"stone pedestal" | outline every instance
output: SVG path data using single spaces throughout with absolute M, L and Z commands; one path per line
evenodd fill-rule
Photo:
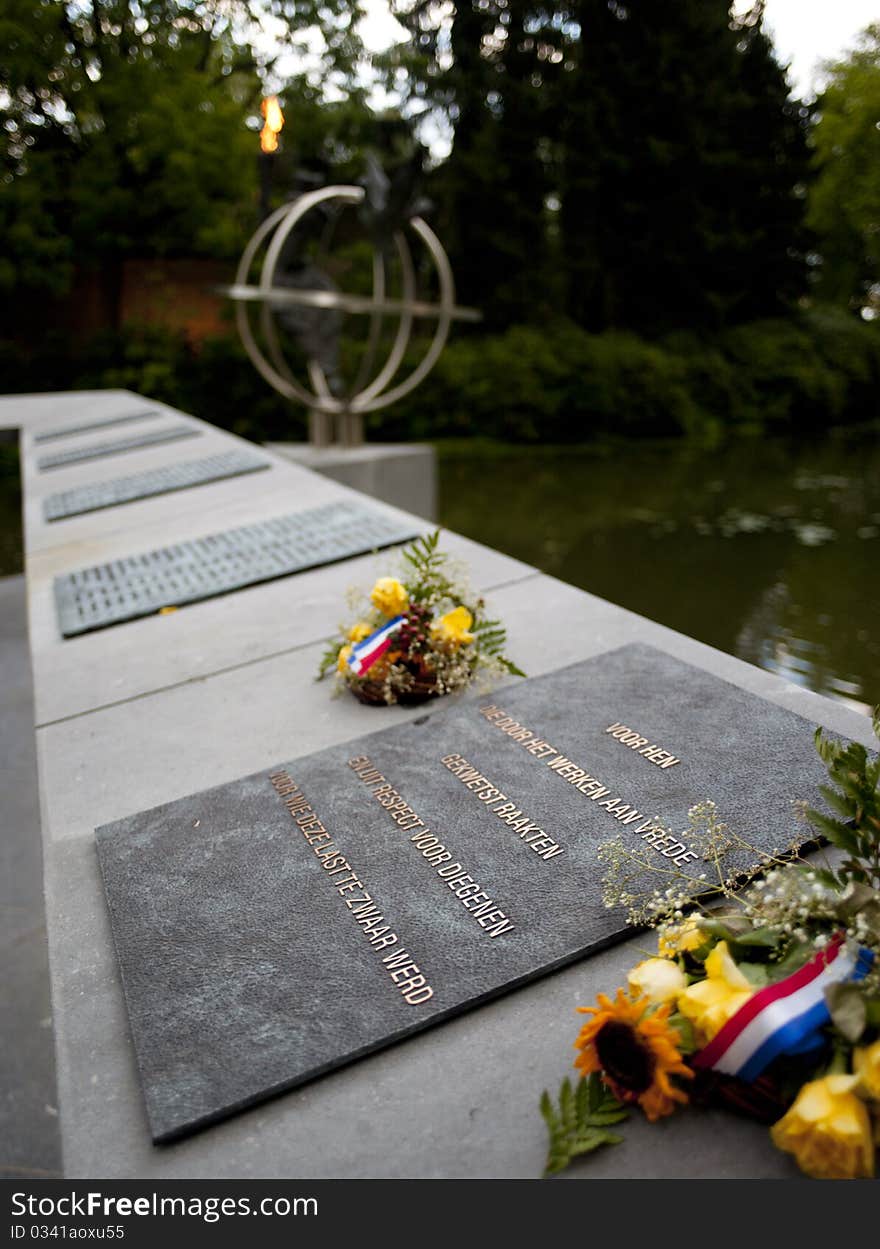
M 370 496 L 432 521 L 437 519 L 437 481 L 436 452 L 430 444 L 391 443 L 367 444 L 355 447 L 326 446 L 318 447 L 303 443 L 266 443 L 267 449 L 282 457 Z

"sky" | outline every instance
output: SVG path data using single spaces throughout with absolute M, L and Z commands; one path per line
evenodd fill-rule
M 788 67 L 789 84 L 793 93 L 800 98 L 811 98 L 821 87 L 821 62 L 837 59 L 853 46 L 860 31 L 873 22 L 880 22 L 880 0 L 765 0 L 765 28 L 772 37 L 779 61 Z M 394 43 L 407 38 L 406 32 L 391 15 L 389 0 L 360 0 L 365 14 L 359 25 L 360 34 L 369 53 L 384 51 Z M 436 120 L 428 119 L 423 125 L 420 135 L 435 161 L 442 160 L 450 152 L 452 132 Z M 284 72 L 299 72 L 311 59 L 307 42 L 293 62 L 279 64 L 279 81 L 283 81 Z M 386 93 L 373 78 L 372 103 L 377 108 L 394 107 L 395 97 Z M 733 0 L 734 12 L 746 11 L 752 7 L 752 0 Z M 316 30 L 313 37 L 320 43 L 320 35 Z
M 779 61 L 788 67 L 788 78 L 792 92 L 801 99 L 813 97 L 821 87 L 821 62 L 838 58 L 854 45 L 858 33 L 872 22 L 880 22 L 880 0 L 765 0 L 765 28 L 772 37 Z M 383 51 L 396 42 L 406 38 L 406 33 L 391 15 L 388 0 L 360 0 L 366 15 L 360 24 L 360 34 L 368 50 L 372 52 Z M 422 139 L 428 146 L 434 160 L 443 160 L 451 148 L 451 133 L 439 131 L 432 121 L 423 127 Z M 393 99 L 377 89 L 373 103 L 379 107 L 393 105 Z M 746 11 L 752 7 L 752 0 L 734 0 L 734 12 Z
M 790 64 L 790 81 L 794 92 L 802 97 L 815 92 L 819 77 L 818 66 L 823 59 L 833 59 L 852 45 L 858 32 L 872 22 L 880 22 L 880 0 L 765 0 L 765 27 L 772 36 L 780 62 Z M 383 50 L 405 35 L 403 31 L 390 15 L 388 0 L 361 0 L 367 14 L 360 28 L 363 39 L 371 51 Z M 751 0 L 736 0 L 735 11 L 751 8 Z
M 820 83 L 820 63 L 826 59 L 834 60 L 853 45 L 859 32 L 872 22 L 880 22 L 880 0 L 765 0 L 765 28 L 772 37 L 779 62 L 790 65 L 789 78 L 794 93 L 802 98 L 815 93 Z M 733 8 L 737 11 L 750 8 L 750 3 L 738 1 Z M 386 8 L 384 0 L 369 0 L 378 8 Z

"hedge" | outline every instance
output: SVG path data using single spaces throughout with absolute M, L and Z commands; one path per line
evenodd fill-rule
M 419 389 L 392 408 L 368 416 L 368 437 L 379 441 L 475 436 L 522 442 L 582 442 L 598 434 L 717 437 L 727 431 L 793 433 L 876 419 L 880 413 L 880 327 L 864 324 L 843 313 L 818 307 L 791 319 L 745 324 L 708 340 L 680 333 L 655 342 L 613 330 L 594 336 L 565 321 L 543 327 L 518 326 L 498 335 L 454 335 L 433 373 Z M 230 337 L 208 340 L 195 349 L 182 337 L 159 330 L 132 328 L 121 334 L 102 334 L 83 345 L 50 333 L 33 345 L 0 344 L 0 391 L 11 392 L 122 387 L 166 402 L 255 441 L 302 439 L 306 428 L 305 412 L 276 396 L 251 367 L 238 341 Z

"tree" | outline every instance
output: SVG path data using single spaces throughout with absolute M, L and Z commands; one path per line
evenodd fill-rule
M 566 304 L 573 318 L 590 328 L 625 327 L 651 333 L 678 326 L 710 329 L 741 320 L 778 313 L 797 297 L 804 286 L 803 185 L 807 175 L 806 112 L 789 98 L 784 75 L 761 28 L 761 6 L 741 22 L 731 23 L 728 0 L 682 0 L 661 7 L 650 0 L 581 0 L 573 14 L 580 33 L 566 110 L 562 183 L 562 229 L 568 285 Z
M 821 262 L 817 292 L 831 301 L 843 303 L 858 311 L 871 306 L 880 311 L 880 24 L 865 29 L 855 49 L 847 57 L 826 67 L 828 81 L 818 103 L 819 117 L 812 136 L 815 180 L 810 191 L 808 221 L 817 234 Z
M 3 190 L 0 224 L 10 245 L 0 271 L 0 282 L 7 289 L 40 286 L 56 291 L 65 287 L 74 261 L 100 268 L 112 282 L 117 262 L 128 256 L 226 255 L 235 252 L 253 220 L 257 169 L 255 135 L 247 126 L 257 111 L 262 79 L 271 74 L 278 55 L 321 18 L 324 35 L 323 66 L 327 73 L 349 71 L 356 42 L 351 26 L 352 9 L 340 0 L 266 0 L 260 3 L 229 3 L 225 0 L 93 0 L 90 4 L 50 0 L 6 0 L 0 18 L 0 122 L 3 128 L 2 170 Z M 269 15 L 275 18 L 273 57 L 261 52 L 261 25 Z M 290 86 L 292 95 L 316 91 L 305 74 Z
M 805 286 L 804 185 L 808 175 L 807 110 L 789 98 L 785 76 L 761 27 L 762 4 L 734 22 L 728 0 L 678 0 L 670 6 L 647 0 L 460 0 L 449 19 L 443 6 L 400 0 L 396 15 L 413 33 L 413 47 L 398 59 L 411 76 L 408 101 L 446 113 L 456 126 L 451 156 L 435 177 L 461 287 L 499 323 L 541 318 L 557 307 L 588 328 L 620 327 L 654 334 L 673 327 L 707 329 L 779 312 L 795 302 Z
M 552 189 L 552 131 L 556 98 L 551 85 L 558 74 L 562 33 L 557 24 L 557 5 L 538 5 L 530 0 L 460 0 L 447 22 L 442 9 L 426 0 L 392 5 L 397 19 L 410 31 L 413 42 L 390 57 L 391 79 L 404 90 L 406 105 L 413 115 L 440 114 L 454 125 L 454 142 L 451 155 L 435 173 L 431 189 L 439 207 L 441 228 L 454 262 L 461 299 L 481 306 L 489 327 L 545 317 L 548 305 L 548 245 L 547 198 Z

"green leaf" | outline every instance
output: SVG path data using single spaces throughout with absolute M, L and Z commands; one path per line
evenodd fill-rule
M 820 785 L 819 789 L 829 805 L 846 819 L 852 818 L 852 804 L 850 799 L 837 791 L 826 785 Z
M 817 728 L 814 734 L 814 741 L 816 750 L 820 757 L 826 765 L 832 764 L 837 757 L 840 750 L 840 744 L 824 737 L 823 732 L 821 728 Z
M 855 984 L 846 982 L 829 985 L 825 990 L 824 995 L 835 1028 L 851 1043 L 856 1043 L 864 1032 L 867 1020 L 866 1005 L 862 990 Z
M 548 1129 L 549 1142 L 545 1176 L 561 1172 L 577 1157 L 590 1153 L 601 1146 L 620 1143 L 622 1138 L 605 1130 L 607 1125 L 617 1123 L 628 1117 L 628 1111 L 609 1093 L 596 1072 L 579 1081 L 575 1091 L 567 1077 L 560 1086 L 557 1106 L 545 1090 L 540 1098 L 540 1110 Z
M 683 1055 L 693 1054 L 700 1047 L 697 1042 L 692 1022 L 678 1011 L 669 1016 L 668 1021 L 669 1026 L 677 1031 L 680 1039 L 678 1047 Z
M 760 988 L 766 986 L 770 981 L 770 976 L 768 968 L 765 964 L 743 961 L 737 961 L 737 967 L 753 987 Z
M 818 829 L 825 834 L 829 841 L 840 849 L 852 854 L 858 854 L 858 838 L 852 829 L 838 821 L 832 819 L 820 812 L 810 809 L 807 813 L 810 822 Z
M 762 926 L 740 934 L 736 935 L 735 942 L 738 946 L 747 947 L 775 948 L 780 942 L 779 930 L 768 926 Z
M 794 942 L 783 959 L 775 964 L 775 974 L 774 979 L 778 981 L 798 970 L 802 967 L 815 955 L 816 950 L 811 941 Z
M 835 872 L 831 870 L 818 868 L 811 864 L 806 867 L 799 867 L 790 869 L 799 872 L 804 875 L 808 873 L 815 877 L 815 880 L 829 889 L 836 891 L 840 889 L 840 882 Z
M 337 641 L 329 644 L 323 653 L 319 663 L 319 668 L 315 680 L 320 681 L 326 676 L 328 672 L 335 670 L 338 660 L 339 651 L 342 645 L 341 641 Z
M 749 921 L 740 916 L 731 916 L 722 920 L 706 916 L 700 919 L 700 927 L 702 931 L 713 937 L 730 942 L 738 940 L 741 935 L 749 931 Z
M 867 885 L 857 883 L 851 885 L 836 907 L 837 913 L 843 920 L 848 921 L 861 911 L 867 910 L 872 911 L 878 904 L 878 892 Z

